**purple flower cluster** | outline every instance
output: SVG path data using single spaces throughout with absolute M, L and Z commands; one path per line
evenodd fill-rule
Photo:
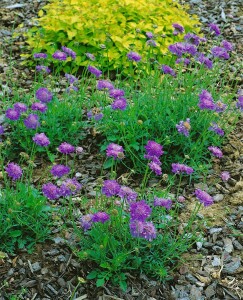
M 12 178 L 14 180 L 15 180 L 19 179 L 22 175 L 22 171 L 21 167 L 17 164 L 13 163 L 9 163 L 5 168 L 6 173 L 7 171 L 8 176 Z
M 170 208 L 171 210 L 172 204 L 172 200 L 170 199 L 161 198 L 155 197 L 154 200 L 154 206 L 160 206 L 164 207 L 169 210 Z
M 224 112 L 226 110 L 227 106 L 227 105 L 220 101 L 217 101 L 215 105 L 215 111 L 219 113 L 222 112 Z
M 0 135 L 3 135 L 5 130 L 4 129 L 4 128 L 1 124 L 0 127 Z
M 116 180 L 105 180 L 103 184 L 102 191 L 102 192 L 106 197 L 110 197 L 118 195 L 119 192 L 121 187 L 120 186 L 117 182 Z
M 159 160 L 157 161 L 152 160 L 149 164 L 148 163 L 150 169 L 158 176 L 160 176 L 162 174 L 161 163 Z
M 214 132 L 219 135 L 222 136 L 224 135 L 224 130 L 223 130 L 214 122 L 213 121 L 212 126 L 209 127 L 209 130 Z
M 184 40 L 185 40 L 197 46 L 201 43 L 199 42 L 204 42 L 207 40 L 204 38 L 202 38 L 193 33 L 188 33 L 184 36 Z
M 139 238 L 143 238 L 149 241 L 151 241 L 156 238 L 156 230 L 152 222 L 144 222 L 137 220 L 131 220 L 130 225 L 130 231 L 132 236 L 135 237 Z
M 29 129 L 35 129 L 40 126 L 39 119 L 38 115 L 34 114 L 30 114 L 24 121 L 24 125 Z
M 44 184 L 42 187 L 42 192 L 44 196 L 50 200 L 54 200 L 59 198 L 60 196 L 59 192 L 59 188 L 55 185 L 52 183 L 51 182 Z
M 33 57 L 34 55 L 34 58 L 38 59 L 36 58 L 46 59 L 47 58 L 47 54 L 43 53 L 34 53 Z
M 198 199 L 205 207 L 209 206 L 213 204 L 213 198 L 207 193 L 206 192 L 199 189 L 196 189 L 195 192 L 195 194 Z
M 130 205 L 130 215 L 132 220 L 138 220 L 143 222 L 149 217 L 150 217 L 152 211 L 148 204 L 143 200 L 136 202 L 132 202 Z
M 177 64 L 182 63 L 186 66 L 188 66 L 191 62 L 191 60 L 187 58 L 179 58 L 174 62 Z
M 66 175 L 70 172 L 70 168 L 68 166 L 62 165 L 54 165 L 50 171 L 50 173 L 54 176 L 61 178 L 62 176 Z
M 63 142 L 63 144 L 62 142 L 58 148 L 58 151 L 62 153 L 63 154 L 69 154 L 75 152 L 75 147 L 68 143 L 67 142 Z
M 106 150 L 106 153 L 107 157 L 113 157 L 115 159 L 120 159 L 124 158 L 124 151 L 123 147 L 117 144 L 113 143 L 112 143 L 110 144 L 109 144 Z
M 98 212 L 94 214 L 93 215 L 92 220 L 94 223 L 99 222 L 104 223 L 110 219 L 110 216 L 105 212 Z
M 153 39 L 154 37 L 153 33 L 151 32 L 147 32 L 145 33 L 146 35 L 149 39 Z
M 221 43 L 221 45 L 225 50 L 231 52 L 229 51 L 233 51 L 234 48 L 232 44 L 229 42 L 225 40 L 224 39 Z
M 191 128 L 190 123 L 190 119 L 188 118 L 187 117 L 186 121 L 180 121 L 179 124 L 176 124 L 176 129 L 177 127 L 178 132 L 186 136 L 187 138 L 189 135 L 189 131 Z
M 174 44 L 173 44 L 168 47 L 169 51 L 179 57 L 180 57 L 184 54 L 189 54 L 193 56 L 197 53 L 197 48 L 193 44 L 182 42 L 178 42 Z
M 88 119 L 91 119 L 92 118 L 96 121 L 98 121 L 102 119 L 104 115 L 102 114 L 104 113 L 95 113 L 94 116 L 92 110 L 90 110 L 87 114 Z
M 112 83 L 107 80 L 99 80 L 97 84 L 97 88 L 98 90 L 102 90 L 105 89 L 110 90 L 114 89 L 114 87 Z
M 217 46 L 216 46 L 212 48 L 211 51 L 211 52 L 215 58 L 216 57 L 221 58 L 226 60 L 229 59 L 230 55 L 229 57 L 229 54 L 225 48 Z
M 223 157 L 223 153 L 222 153 L 221 149 L 218 149 L 220 148 L 213 146 L 212 146 L 208 147 L 208 148 L 212 154 L 216 157 L 221 158 Z
M 26 112 L 28 109 L 28 107 L 23 103 L 18 102 L 14 104 L 14 109 L 20 112 L 21 113 Z
M 111 106 L 113 110 L 120 110 L 124 111 L 127 107 L 127 100 L 123 97 L 115 99 L 111 105 Z
M 205 57 L 206 56 L 202 53 L 198 53 L 197 60 L 198 62 L 202 64 L 209 69 L 211 69 L 213 67 L 213 63 L 209 58 Z
M 147 159 L 151 159 L 152 161 L 155 157 L 159 159 L 160 156 L 163 155 L 163 146 L 159 144 L 154 141 L 149 140 L 147 143 L 146 147 L 145 145 L 144 147 L 146 151 L 146 155 L 144 157 Z
M 72 84 L 78 81 L 78 78 L 71 74 L 65 73 L 65 77 L 68 81 L 71 85 Z
M 64 53 L 66 53 L 66 54 L 74 59 L 76 58 L 76 52 L 75 52 L 71 49 L 67 47 L 63 46 L 61 48 Z
M 6 118 L 8 118 L 10 120 L 14 121 L 19 120 L 19 119 L 21 115 L 19 111 L 15 109 L 9 108 L 8 108 L 5 113 Z
M 141 59 L 141 57 L 138 53 L 131 51 L 127 54 L 127 56 L 129 60 L 139 62 Z
M 209 28 L 211 32 L 215 34 L 216 36 L 220 35 L 220 30 L 218 26 L 216 24 L 212 23 L 210 25 L 209 23 Z
M 122 199 L 124 199 L 128 201 L 129 203 L 135 201 L 136 201 L 137 197 L 138 196 L 136 192 L 135 192 L 130 188 L 126 186 L 121 186 L 119 191 L 117 195 Z
M 112 98 L 116 99 L 124 96 L 125 94 L 124 90 L 118 89 L 111 89 L 109 93 L 109 96 Z
M 49 74 L 51 71 L 47 66 L 42 65 L 38 65 L 37 64 L 36 69 L 37 72 Z
M 38 102 L 36 102 L 32 104 L 31 109 L 34 111 L 38 111 L 42 113 L 45 113 L 47 111 L 47 107 L 46 104 Z
M 67 57 L 67 54 L 59 50 L 58 50 L 51 56 L 55 59 L 61 61 L 66 61 Z
M 46 88 L 42 87 L 38 89 L 35 94 L 36 98 L 41 102 L 46 103 L 50 102 L 52 99 L 52 93 Z
M 202 109 L 215 110 L 215 103 L 213 101 L 212 95 L 206 90 L 202 90 L 201 94 L 199 94 L 199 103 L 198 105 L 200 109 Z
M 148 39 L 146 43 L 148 46 L 157 47 L 157 45 L 155 41 L 156 40 L 150 39 L 149 40 Z
M 102 71 L 101 71 L 98 69 L 90 65 L 88 67 L 88 71 L 92 73 L 92 74 L 96 76 L 96 78 L 98 78 L 102 75 Z
M 173 23 L 172 25 L 175 30 L 174 29 L 173 35 L 178 35 L 179 33 L 183 33 L 184 31 L 184 27 L 181 25 L 177 23 Z
M 243 95 L 239 95 L 238 98 L 238 100 L 236 104 L 236 107 L 242 111 L 243 111 Z
M 67 197 L 76 194 L 82 187 L 82 185 L 74 178 L 72 179 L 68 178 L 62 183 L 59 189 L 59 192 L 60 196 L 65 197 Z
M 89 53 L 85 53 L 85 54 L 87 57 L 88 58 L 92 61 L 95 61 L 95 56 L 93 54 Z
M 176 73 L 175 72 L 172 68 L 167 65 L 163 65 L 161 66 L 161 70 L 164 74 L 168 74 L 174 77 L 176 76 Z
M 85 232 L 86 231 L 88 230 L 92 227 L 93 219 L 92 221 L 93 217 L 93 214 L 89 214 L 82 216 L 80 220 L 81 226 Z
M 228 181 L 230 178 L 230 173 L 227 171 L 223 171 L 220 176 L 223 181 Z
M 50 143 L 50 142 L 47 136 L 43 133 L 36 133 L 34 137 L 32 138 L 34 142 L 38 145 L 42 147 L 47 147 Z
M 186 165 L 178 163 L 172 163 L 172 171 L 173 173 L 178 174 L 185 173 L 189 175 L 193 173 L 194 171 L 194 169 Z

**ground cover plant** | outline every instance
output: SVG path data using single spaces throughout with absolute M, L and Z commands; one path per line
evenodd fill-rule
M 53 216 L 59 216 L 71 222 L 76 241 L 71 250 L 81 259 L 93 262 L 94 266 L 87 278 L 96 280 L 97 286 L 103 286 L 110 280 L 125 290 L 128 272 L 143 273 L 161 280 L 168 279 L 180 260 L 181 254 L 185 252 L 197 241 L 201 241 L 203 235 L 197 215 L 201 207 L 213 205 L 213 197 L 204 190 L 198 189 L 191 191 L 196 206 L 184 226 L 180 226 L 180 214 L 186 201 L 181 186 L 182 180 L 196 180 L 206 173 L 211 155 L 219 159 L 224 155 L 219 147 L 223 139 L 232 129 L 242 108 L 242 91 L 233 86 L 231 92 L 224 88 L 225 63 L 230 57 L 233 47 L 229 42 L 221 40 L 219 28 L 213 24 L 209 24 L 212 42 L 188 32 L 184 42 L 171 44 L 168 50 L 177 57 L 168 57 L 168 65 L 163 64 L 148 54 L 139 54 L 131 49 L 127 54 L 128 70 L 126 79 L 118 74 L 115 81 L 110 81 L 93 61 L 85 70 L 85 77 L 61 72 L 61 62 L 69 60 L 70 72 L 77 57 L 75 51 L 64 46 L 51 56 L 60 65 L 54 68 L 46 53 L 35 53 L 36 67 L 36 81 L 30 94 L 21 97 L 16 93 L 5 101 L 5 119 L 0 128 L 1 136 L 1 162 L 2 188 L 0 205 L 1 231 L 4 242 L 0 246 L 2 251 L 14 252 L 22 248 L 30 249 L 34 242 L 47 238 Z M 99 174 L 103 180 L 98 182 L 95 188 L 96 194 L 91 200 L 86 194 L 75 171 L 77 162 L 76 157 L 83 152 L 82 144 L 88 131 L 99 140 L 105 168 Z M 36 163 L 41 158 L 43 164 L 41 177 L 35 182 L 35 174 L 38 170 Z M 155 177 L 160 182 L 154 187 L 148 186 L 149 179 Z M 129 173 L 127 183 L 120 179 L 124 171 Z M 230 174 L 224 172 L 221 176 L 226 182 Z M 179 24 L 172 24 L 172 28 L 185 29 Z M 145 73 L 143 64 L 151 65 Z M 63 93 L 55 88 L 65 86 Z M 130 185 L 136 178 L 136 184 Z M 28 236 L 27 241 L 21 238 Z

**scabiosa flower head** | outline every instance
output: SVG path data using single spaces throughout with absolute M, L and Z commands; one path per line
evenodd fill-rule
M 52 183 L 51 182 L 44 184 L 42 187 L 42 192 L 44 196 L 50 200 L 54 200 L 59 198 L 60 197 L 59 188 L 55 185 Z
M 129 202 L 136 201 L 137 197 L 137 193 L 135 192 L 130 188 L 126 186 L 121 186 L 119 191 L 118 195 L 120 198 L 125 199 Z
M 89 53 L 85 53 L 85 54 L 87 57 L 88 58 L 92 61 L 95 61 L 95 56 L 93 54 Z
M 186 136 L 187 138 L 189 135 L 189 130 L 191 129 L 190 120 L 191 119 L 187 118 L 186 121 L 180 121 L 179 124 L 176 124 L 176 129 L 177 127 L 178 132 Z
M 43 53 L 34 53 L 33 57 L 34 55 L 34 58 L 38 58 L 45 59 L 47 58 L 47 54 Z
M 213 101 L 212 95 L 206 90 L 202 90 L 202 92 L 203 93 L 199 94 L 199 103 L 198 105 L 200 109 L 205 109 L 214 110 L 215 108 L 215 103 Z
M 184 27 L 181 25 L 177 23 L 173 23 L 172 25 L 174 29 L 181 33 L 185 32 L 184 31 Z
M 242 111 L 243 111 L 243 95 L 239 95 L 238 100 L 236 104 L 236 107 Z
M 163 146 L 159 144 L 154 141 L 149 140 L 147 143 L 148 144 L 144 147 L 146 151 L 146 155 L 144 157 L 147 159 L 152 159 L 152 161 L 154 157 L 160 158 L 159 157 L 164 153 L 163 150 Z
M 63 154 L 69 154 L 75 152 L 75 147 L 68 143 L 67 142 L 63 142 L 63 144 L 62 142 L 58 148 L 58 151 L 62 153 Z
M 142 221 L 136 220 L 132 220 L 129 225 L 131 234 L 134 237 L 142 237 L 142 235 L 144 227 L 144 222 Z
M 224 39 L 221 43 L 221 46 L 227 51 L 232 51 L 234 49 L 233 45 L 229 42 L 225 40 Z
M 79 89 L 79 88 L 73 85 L 69 86 L 66 90 L 67 93 L 77 92 Z
M 176 76 L 176 74 L 174 70 L 170 67 L 167 65 L 162 65 L 161 70 L 164 74 L 169 74 L 174 77 Z
M 156 42 L 152 39 L 148 39 L 150 40 L 147 40 L 146 44 L 153 47 L 157 47 L 157 46 Z
M 44 133 L 36 133 L 34 137 L 32 138 L 34 142 L 38 145 L 43 147 L 47 147 L 50 143 L 49 139 L 47 137 Z
M 8 176 L 12 178 L 14 180 L 15 180 L 19 179 L 22 175 L 22 171 L 21 167 L 17 164 L 13 163 L 10 163 L 6 166 L 5 171 L 7 172 Z
M 28 108 L 24 103 L 22 103 L 18 102 L 14 104 L 14 109 L 20 112 L 21 113 L 26 112 Z
M 39 119 L 38 115 L 34 114 L 30 114 L 24 121 L 25 126 L 29 129 L 35 129 L 40 126 Z
M 206 56 L 202 53 L 198 53 L 197 60 L 198 61 L 202 64 L 209 69 L 211 69 L 213 67 L 213 63 L 209 58 L 205 57 Z
M 147 239 L 145 240 L 151 241 L 156 238 L 156 230 L 152 222 L 144 222 L 137 220 L 131 220 L 130 224 L 129 225 L 131 234 L 133 237 L 142 238 Z
M 94 214 L 92 218 L 92 220 L 94 223 L 99 222 L 104 223 L 110 219 L 110 216 L 105 212 L 98 212 Z
M 47 66 L 42 65 L 38 65 L 37 64 L 36 69 L 37 72 L 49 74 L 51 71 Z
M 139 62 L 141 59 L 141 57 L 138 53 L 131 51 L 127 54 L 127 57 L 129 60 Z
M 66 61 L 67 57 L 67 54 L 59 50 L 57 50 L 52 56 L 54 59 L 62 61 Z
M 191 33 L 187 33 L 184 37 L 184 41 L 185 40 L 197 46 L 200 44 L 201 38 L 195 34 Z
M 124 98 L 123 97 L 115 99 L 111 105 L 112 109 L 115 110 L 120 110 L 124 111 L 126 109 L 127 105 L 127 100 Z
M 74 177 L 73 179 L 67 178 L 61 185 L 59 191 L 61 196 L 65 197 L 70 196 L 75 194 L 81 190 L 82 186 Z
M 124 90 L 118 89 L 111 89 L 109 93 L 109 95 L 110 97 L 115 99 L 118 98 L 123 97 L 125 95 Z
M 143 222 L 150 216 L 152 211 L 150 207 L 146 203 L 144 200 L 142 200 L 138 202 L 132 202 L 130 206 L 130 210 L 131 220 L 138 220 Z
M 214 33 L 216 36 L 220 35 L 220 30 L 218 26 L 216 24 L 212 23 L 210 24 L 209 25 L 210 31 Z
M 186 165 L 178 163 L 172 163 L 172 172 L 176 174 L 185 173 L 189 175 L 193 173 L 194 171 L 194 169 Z
M 99 113 L 94 115 L 94 120 L 97 121 L 101 120 L 103 118 L 104 114 L 103 113 Z
M 215 58 L 216 57 L 221 58 L 226 60 L 229 59 L 230 55 L 229 57 L 229 54 L 226 49 L 221 47 L 216 46 L 212 48 L 211 51 L 211 52 Z
M 68 81 L 71 85 L 72 84 L 78 81 L 78 78 L 71 74 L 65 73 L 65 77 Z
M 64 53 L 66 53 L 66 54 L 74 59 L 76 58 L 76 52 L 75 52 L 71 49 L 67 47 L 63 46 L 61 48 Z
M 89 214 L 82 216 L 80 219 L 81 226 L 85 232 L 86 231 L 88 230 L 92 227 L 93 219 L 93 214 Z
M 114 89 L 114 87 L 112 83 L 106 80 L 99 80 L 96 87 L 97 87 L 98 90 L 108 89 L 109 90 Z
M 184 52 L 185 54 L 185 50 L 184 43 L 181 43 L 180 42 L 173 44 L 169 45 L 169 48 L 168 46 L 169 51 L 179 57 L 181 57 Z
M 150 39 L 153 39 L 154 36 L 152 32 L 146 32 L 146 36 Z
M 223 112 L 227 109 L 227 105 L 220 101 L 217 101 L 215 105 L 215 111 L 219 113 Z
M 228 181 L 230 178 L 230 173 L 227 171 L 223 171 L 220 176 L 223 181 Z
M 34 111 L 40 111 L 41 113 L 45 113 L 47 111 L 47 107 L 46 104 L 38 102 L 36 102 L 32 104 L 31 109 Z
M 5 130 L 4 129 L 4 128 L 1 124 L 0 127 L 0 135 L 3 135 Z
M 212 154 L 216 157 L 221 158 L 223 155 L 222 151 L 217 147 L 213 146 L 212 146 L 208 147 L 208 148 Z
M 62 165 L 54 165 L 50 171 L 50 173 L 54 176 L 61 178 L 62 176 L 66 175 L 70 172 L 70 168 L 68 166 Z
M 103 194 L 107 196 L 105 197 L 111 197 L 117 195 L 118 195 L 118 194 L 120 190 L 120 186 L 117 182 L 116 180 L 105 180 L 103 184 L 102 191 Z
M 123 147 L 117 144 L 113 143 L 112 143 L 110 144 L 109 144 L 106 150 L 106 153 L 107 157 L 113 157 L 115 159 L 120 159 L 124 158 L 124 151 Z
M 172 206 L 172 200 L 170 199 L 161 198 L 155 197 L 154 200 L 154 206 L 161 206 L 167 208 L 165 209 L 170 209 Z
M 144 225 L 142 235 L 143 238 L 149 241 L 151 241 L 156 238 L 156 230 L 154 224 L 151 222 L 145 222 Z
M 186 66 L 187 66 L 191 63 L 190 59 L 186 58 L 179 58 L 174 62 L 177 64 L 182 63 Z
M 102 71 L 101 71 L 98 69 L 90 65 L 88 67 L 88 71 L 92 73 L 92 74 L 96 76 L 96 78 L 98 78 L 102 75 Z
M 195 192 L 195 194 L 198 199 L 205 207 L 209 206 L 213 204 L 213 198 L 207 193 L 206 192 L 199 189 L 196 189 Z
M 50 102 L 52 99 L 52 93 L 46 88 L 42 87 L 38 89 L 35 94 L 36 98 L 41 102 L 46 103 Z
M 13 121 L 15 121 L 19 119 L 20 117 L 20 112 L 18 110 L 10 108 L 9 107 L 6 111 L 5 115 L 6 117 L 7 118 Z
M 154 161 L 153 160 L 149 163 L 149 167 L 157 176 L 158 174 L 158 176 L 162 174 L 162 171 L 161 166 Z
M 208 128 L 210 129 L 208 130 L 213 131 L 217 134 L 221 136 L 225 135 L 224 134 L 224 130 L 223 130 L 214 122 L 211 124 L 213 125 Z

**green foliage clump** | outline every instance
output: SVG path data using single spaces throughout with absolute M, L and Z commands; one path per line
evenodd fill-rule
M 72 48 L 77 54 L 75 62 L 77 71 L 79 66 L 84 66 L 88 64 L 85 53 L 91 53 L 98 57 L 99 63 L 103 66 L 103 70 L 113 70 L 127 67 L 129 64 L 125 55 L 131 50 L 138 52 L 145 57 L 151 51 L 150 46 L 146 45 L 146 32 L 151 32 L 155 36 L 157 47 L 153 48 L 153 54 L 165 54 L 168 50 L 169 45 L 182 39 L 183 34 L 173 35 L 172 23 L 178 23 L 184 26 L 185 32 L 196 31 L 195 25 L 199 24 L 197 16 L 189 16 L 185 9 L 175 1 L 171 0 L 153 0 L 149 1 L 143 0 L 136 1 L 132 0 L 91 0 L 87 1 L 81 0 L 53 0 L 39 12 L 38 26 L 31 29 L 27 34 L 28 38 L 27 41 L 34 52 L 46 50 L 50 55 L 62 45 Z M 67 65 L 65 71 L 70 71 Z

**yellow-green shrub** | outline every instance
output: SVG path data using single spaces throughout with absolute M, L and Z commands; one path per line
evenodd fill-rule
M 87 65 L 88 63 L 85 53 L 89 52 L 99 57 L 99 61 L 104 69 L 115 69 L 127 66 L 129 62 L 127 61 L 126 54 L 131 50 L 141 53 L 144 58 L 149 51 L 149 46 L 146 46 L 146 37 L 145 33 L 149 31 L 156 35 L 156 42 L 158 47 L 154 48 L 152 52 L 164 54 L 171 43 L 178 41 L 182 39 L 182 35 L 174 36 L 172 24 L 178 23 L 184 26 L 186 32 L 191 31 L 198 31 L 194 26 L 199 24 L 197 16 L 189 16 L 185 9 L 175 1 L 170 0 L 78 0 L 52 0 L 39 13 L 38 26 L 31 29 L 28 33 L 28 42 L 31 48 L 36 52 L 45 50 L 51 54 L 62 45 L 71 48 L 78 53 L 75 62 L 77 66 Z M 105 50 L 100 47 L 102 44 L 106 46 Z

